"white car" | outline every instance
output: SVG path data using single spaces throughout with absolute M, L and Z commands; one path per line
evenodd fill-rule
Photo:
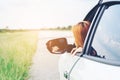
M 90 19 L 92 22 L 86 38 L 85 41 L 82 53 L 78 53 L 75 55 L 73 55 L 69 52 L 76 46 L 69 44 L 67 44 L 67 42 L 66 38 L 60 38 L 51 40 L 47 42 L 47 47 L 50 52 L 54 54 L 62 54 L 60 58 L 59 64 L 60 80 L 120 80 L 120 1 L 110 1 L 102 3 L 102 1 L 100 0 L 100 1 L 87 15 L 84 19 L 85 20 Z M 91 48 L 91 47 L 95 49 L 98 55 L 99 56 L 94 56 L 88 55 Z M 54 46 L 56 50 L 52 50 L 54 49 Z M 59 51 L 58 49 L 59 47 Z

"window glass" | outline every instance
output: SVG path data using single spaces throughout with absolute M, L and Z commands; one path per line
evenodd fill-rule
M 111 60 L 119 60 L 120 62 L 120 5 L 116 5 L 116 6 L 109 7 L 104 13 L 98 27 L 96 32 L 95 35 L 92 45 L 97 52 L 98 55 L 105 56 L 106 60 L 108 59 Z

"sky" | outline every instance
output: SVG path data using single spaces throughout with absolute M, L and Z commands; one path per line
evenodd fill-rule
M 33 28 L 37 28 L 37 29 L 45 27 L 62 27 L 76 24 L 77 23 L 82 20 L 89 11 L 98 1 L 96 0 L 0 0 L 0 28 L 10 27 L 8 28 L 13 29 L 20 29 Z

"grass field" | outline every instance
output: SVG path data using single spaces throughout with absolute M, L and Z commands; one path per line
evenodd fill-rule
M 37 44 L 36 46 L 38 39 L 37 41 L 38 31 L 27 31 L 25 32 L 12 32 L 14 33 L 8 32 L 0 33 L 0 80 L 27 80 L 29 76 L 29 69 L 31 64 L 32 58 L 32 57 L 34 54 L 36 50 Z

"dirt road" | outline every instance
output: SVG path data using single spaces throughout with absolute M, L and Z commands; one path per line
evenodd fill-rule
M 38 46 L 37 50 L 33 58 L 33 63 L 30 70 L 30 76 L 31 76 L 29 80 L 59 80 L 58 64 L 58 62 L 60 55 L 54 54 L 49 53 L 47 49 L 46 50 L 46 45 L 45 45 L 48 40 L 60 37 L 67 37 L 65 36 L 69 37 L 70 35 L 68 34 L 71 34 L 70 31 L 40 31 L 38 39 L 39 39 Z

